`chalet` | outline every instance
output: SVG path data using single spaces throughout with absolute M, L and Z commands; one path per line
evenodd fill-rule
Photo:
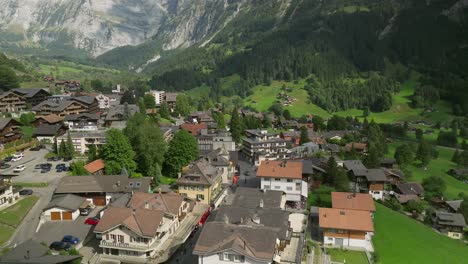
M 424 193 L 424 189 L 419 183 L 413 182 L 410 182 L 406 183 L 401 183 L 394 185 L 394 190 L 392 193 L 393 195 L 397 200 L 400 204 L 405 204 L 410 201 L 413 200 L 417 201 L 421 199 L 422 198 Z
M 464 200 L 452 200 L 450 201 L 445 201 L 447 210 L 452 213 L 456 213 L 459 212 L 460 207 L 463 201 Z
M 83 113 L 82 114 L 74 115 L 69 115 L 64 118 L 64 123 L 69 127 L 67 128 L 71 131 L 97 131 L 98 129 L 98 122 L 100 119 L 99 115 L 95 114 Z
M 395 169 L 382 168 L 390 184 L 395 185 L 395 184 L 399 184 L 403 181 L 404 177 L 404 174 L 401 170 Z
M 185 123 L 181 125 L 181 129 L 185 130 L 194 136 L 198 136 L 200 133 L 202 129 L 207 129 L 207 123 L 201 123 L 197 124 L 191 123 Z
M 320 147 L 322 151 L 330 153 L 331 155 L 335 155 L 339 153 L 341 148 L 340 147 L 339 145 L 335 144 L 330 144 L 326 143 L 328 144 L 321 144 Z
M 178 93 L 170 93 L 166 92 L 165 95 L 165 100 L 171 112 L 174 112 L 176 107 Z
M 169 126 L 161 125 L 159 126 L 163 134 L 164 140 L 167 142 L 171 141 L 176 132 L 179 130 L 179 126 L 171 125 Z
M 54 114 L 49 114 L 51 115 L 40 116 L 36 116 L 35 121 L 34 119 L 33 124 L 36 128 L 37 127 L 43 124 L 54 125 L 63 122 L 64 117 Z
M 449 237 L 455 239 L 463 239 L 463 231 L 466 226 L 466 222 L 463 215 L 458 213 L 436 212 L 435 219 L 433 219 L 434 227 L 440 231 L 440 232 L 445 234 Z
M 3 145 L 22 138 L 21 124 L 17 121 L 11 118 L 0 118 L 0 144 L 4 144 Z
M 372 196 L 369 194 L 358 193 L 342 192 L 331 192 L 332 200 L 332 208 L 337 209 L 355 210 L 362 211 L 370 212 L 372 215 L 376 210 Z
M 291 144 L 292 147 L 298 146 L 300 143 L 300 132 L 298 131 L 291 130 L 289 131 L 281 132 L 280 135 L 280 137 L 290 144 Z
M 85 165 L 84 168 L 86 171 L 93 175 L 103 175 L 104 173 L 105 165 L 103 160 L 102 159 L 98 159 L 96 160 L 91 162 Z
M 136 113 L 140 111 L 138 106 L 136 105 L 131 105 L 126 104 L 122 105 L 117 105 L 110 107 L 106 115 L 105 120 L 105 126 L 115 128 L 121 129 L 125 128 L 127 119 L 132 116 Z
M 64 135 L 67 129 L 66 129 L 65 125 L 61 123 L 59 123 L 52 125 L 46 124 L 42 124 L 37 127 L 34 131 L 33 136 L 34 139 L 35 137 L 38 141 L 42 141 L 53 142 L 55 137 L 60 137 Z
M 69 115 L 85 113 L 89 112 L 87 105 L 80 102 L 69 99 L 59 99 L 55 98 L 53 99 L 49 99 L 40 103 L 31 109 L 36 112 L 37 115 L 46 115 L 55 114 L 63 117 Z
M 9 92 L 4 92 L 0 94 L 0 112 L 5 113 L 16 112 L 20 112 L 26 109 L 26 100 L 23 96 L 19 95 L 18 94 L 11 91 L 7 91 Z
M 194 112 L 190 113 L 187 119 L 189 123 L 198 124 L 204 123 L 208 124 L 216 122 L 215 121 L 212 116 L 211 112 L 207 111 L 196 111 L 198 112 Z
M 295 147 L 291 149 L 291 157 L 294 158 L 303 158 L 310 157 L 316 153 L 319 152 L 319 145 L 316 144 L 312 142 L 308 142 L 296 147 Z
M 448 173 L 449 174 L 453 176 L 458 179 L 461 179 L 468 178 L 468 168 L 454 168 L 449 170 Z
M 236 190 L 234 198 L 230 204 L 234 206 L 255 209 L 260 207 L 260 205 L 265 209 L 285 209 L 286 198 L 286 194 L 282 191 L 270 190 L 260 190 L 256 188 L 238 187 Z
M 0 175 L 0 209 L 2 209 L 11 205 L 17 200 L 19 199 L 19 195 L 18 193 L 13 191 L 12 180 L 11 182 L 11 177 L 2 175 L 1 177 Z
M 120 95 L 116 94 L 108 94 L 106 95 L 101 93 L 96 96 L 96 101 L 97 99 L 99 109 L 102 110 L 108 109 L 112 106 L 119 105 L 121 97 Z
M 319 226 L 323 231 L 324 244 L 339 247 L 358 247 L 369 251 L 373 251 L 373 248 L 371 240 L 374 232 L 374 227 L 371 215 L 369 211 L 343 209 L 329 208 L 319 208 Z
M 222 190 L 222 175 L 223 173 L 221 169 L 214 166 L 208 161 L 204 159 L 199 159 L 189 165 L 187 169 L 183 171 L 181 177 L 176 181 L 178 188 L 178 192 L 188 198 L 199 201 L 202 203 L 209 204 L 214 202 Z
M 43 101 L 44 101 L 52 94 L 47 90 L 49 89 L 37 88 L 17 88 L 19 89 L 14 89 L 11 91 L 21 96 L 25 99 L 26 103 L 32 106 L 33 106 L 37 105 Z
M 385 187 L 388 182 L 386 175 L 383 169 L 366 169 L 364 170 L 353 170 L 352 175 L 356 184 L 357 189 L 361 192 L 365 192 L 371 194 L 374 199 L 381 200 L 384 198 Z
M 286 195 L 286 200 L 292 207 L 297 208 L 297 207 L 301 208 L 305 206 L 308 194 L 308 184 L 303 178 L 303 174 L 302 170 L 303 166 L 302 162 L 298 161 L 263 161 L 258 168 L 257 173 L 257 177 L 261 179 L 261 183 L 260 188 L 263 190 L 274 190 L 283 191 Z
M 396 163 L 396 160 L 393 158 L 384 158 L 380 161 L 380 165 L 385 168 L 392 169 Z
M 361 153 L 359 154 L 366 153 L 367 151 L 367 145 L 366 143 L 352 142 L 351 143 L 347 143 L 344 147 L 344 151 L 346 152 L 350 152 L 354 150 L 357 153 Z
M 212 151 L 202 157 L 204 159 L 219 170 L 221 171 L 222 175 L 222 183 L 225 184 L 231 184 L 233 181 L 233 177 L 235 168 L 234 168 L 229 160 L 229 153 L 226 149 L 222 148 L 218 148 L 218 149 Z
M 99 111 L 99 104 L 95 96 L 85 95 L 81 96 L 72 97 L 71 100 L 81 103 L 81 104 L 85 105 L 86 109 L 87 109 L 87 113 L 95 113 Z

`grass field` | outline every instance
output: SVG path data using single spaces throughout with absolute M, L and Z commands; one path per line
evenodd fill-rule
M 8 226 L 7 226 L 0 224 L 0 245 L 1 245 L 8 241 L 11 236 L 13 235 L 14 231 L 14 229 Z
M 39 199 L 37 196 L 29 196 L 19 201 L 15 204 L 1 211 L 0 212 L 0 223 L 6 225 L 13 227 L 18 227 L 21 222 L 26 215 Z
M 167 185 L 171 185 L 171 184 L 175 183 L 176 179 L 174 178 L 163 176 L 161 176 L 160 181 L 161 179 L 161 184 Z
M 353 251 L 337 249 L 328 249 L 327 252 L 331 257 L 331 260 L 334 261 L 349 264 L 367 264 L 369 263 L 366 256 L 364 252 L 358 251 Z
M 48 185 L 48 183 L 46 182 L 28 183 L 18 182 L 14 182 L 14 186 L 19 186 L 25 188 L 38 188 L 47 187 Z
M 418 264 L 422 263 L 429 264 L 452 263 L 465 263 L 468 258 L 468 246 L 459 241 L 451 239 L 445 236 L 438 234 L 428 227 L 414 220 L 377 203 L 377 210 L 374 216 L 375 234 L 373 240 L 374 246 L 380 257 L 380 264 L 387 264 L 401 263 L 410 264 Z
M 459 193 L 464 192 L 465 194 L 468 193 L 468 185 L 456 179 L 448 174 L 446 172 L 452 168 L 455 168 L 455 164 L 451 160 L 454 150 L 448 148 L 442 147 L 436 147 L 439 153 L 439 157 L 430 161 L 429 165 L 425 169 L 414 164 L 409 166 L 408 169 L 412 172 L 412 176 L 406 180 L 413 181 L 422 182 L 424 178 L 432 176 L 440 176 L 445 182 L 447 187 L 444 193 L 445 198 L 449 199 L 453 199 L 457 198 Z M 401 141 L 397 141 L 389 145 L 389 157 L 393 157 L 396 147 L 402 144 L 409 144 Z

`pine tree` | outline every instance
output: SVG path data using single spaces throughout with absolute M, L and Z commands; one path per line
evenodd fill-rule
M 424 140 L 421 140 L 418 146 L 418 148 L 416 154 L 416 159 L 420 161 L 422 165 L 423 166 L 427 166 L 429 163 L 431 159 L 432 155 L 432 147 L 429 143 Z
M 300 136 L 300 143 L 301 145 L 306 143 L 310 142 L 310 137 L 309 139 L 307 128 L 303 126 L 303 127 L 300 128 L 301 131 Z
M 75 152 L 74 146 L 71 137 L 70 132 L 68 132 L 66 145 L 65 150 L 65 158 L 72 159 L 73 159 Z
M 242 125 L 241 121 L 237 108 L 234 108 L 231 113 L 230 130 L 231 134 L 235 142 L 238 144 L 241 142 L 242 132 Z
M 96 160 L 98 156 L 97 153 L 97 148 L 95 144 L 92 144 L 88 146 L 88 162 L 91 162 Z
M 60 144 L 60 146 L 56 154 L 57 154 L 57 156 L 61 158 L 65 158 L 66 156 L 67 151 L 66 149 L 66 145 L 64 140 L 62 140 Z
M 459 160 L 460 154 L 459 150 L 457 149 L 454 153 L 451 159 L 451 161 L 458 164 Z

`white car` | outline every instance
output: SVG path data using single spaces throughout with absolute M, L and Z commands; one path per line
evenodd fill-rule
M 19 165 L 15 167 L 13 171 L 13 172 L 17 173 L 15 172 L 20 172 L 25 170 L 26 166 L 25 168 L 25 165 Z
M 11 161 L 15 162 L 21 160 L 24 156 L 22 153 L 20 154 L 15 154 L 13 157 Z

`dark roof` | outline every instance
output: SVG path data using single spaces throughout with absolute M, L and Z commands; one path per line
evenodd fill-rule
M 438 225 L 451 226 L 465 227 L 466 223 L 464 218 L 462 214 L 456 213 L 455 213 L 436 212 L 436 220 Z
M 223 206 L 216 210 L 213 214 L 212 221 L 243 225 L 256 226 L 260 225 L 268 227 L 277 228 L 279 231 L 278 235 L 280 240 L 289 240 L 290 233 L 289 230 L 289 212 L 283 210 L 278 208 L 274 209 L 268 208 L 270 209 L 259 208 L 253 209 L 235 206 Z M 259 224 L 254 222 L 256 217 L 260 222 Z
M 208 222 L 204 225 L 196 244 L 193 253 L 196 255 L 211 255 L 219 252 L 228 251 L 233 251 L 250 258 L 260 261 L 271 261 L 275 253 L 276 247 L 276 241 L 278 237 L 278 230 L 274 228 L 261 226 L 249 226 L 228 224 L 223 222 Z
M 336 152 L 336 153 L 340 151 L 340 146 L 336 144 L 322 144 L 321 147 L 323 150 L 332 152 Z
M 221 170 L 217 168 L 209 162 L 202 158 L 190 164 L 188 170 L 184 172 L 182 172 L 182 176 L 177 180 L 177 184 L 183 184 L 200 185 L 209 186 L 213 184 L 222 174 Z
M 212 151 L 205 155 L 204 158 L 209 161 L 212 165 L 217 167 L 220 166 L 221 166 L 223 167 L 231 165 L 230 164 L 229 160 L 224 156 L 228 156 L 229 154 L 226 150 L 222 148 L 218 148 L 218 149 Z
M 41 88 L 19 88 L 17 89 L 13 89 L 12 91 L 18 94 L 27 98 L 29 98 L 33 97 L 37 94 L 42 91 L 47 93 L 47 95 L 50 95 L 49 91 L 45 89 Z
M 104 175 L 98 176 L 92 175 L 94 176 L 82 176 L 78 177 L 74 176 L 66 176 L 61 179 L 55 191 L 56 194 L 65 193 L 81 193 L 110 192 L 130 192 L 135 191 L 144 192 L 148 192 L 151 181 L 151 178 L 144 177 L 142 178 L 130 178 L 125 175 Z
M 363 164 L 361 160 L 344 160 L 343 163 L 344 168 L 348 170 L 365 170 L 367 169 Z
M 380 163 L 383 164 L 388 164 L 392 165 L 396 163 L 396 160 L 393 158 L 383 158 Z
M 49 99 L 42 102 L 32 108 L 32 112 L 33 111 L 39 112 L 42 111 L 42 108 L 47 105 L 55 111 L 62 111 L 74 103 L 82 104 L 83 106 L 83 103 L 79 101 L 75 101 L 71 99 L 67 98 L 65 99 Z
M 238 187 L 235 194 L 232 204 L 236 206 L 241 206 L 245 208 L 249 208 L 253 209 L 259 207 L 261 201 L 263 201 L 263 208 L 268 209 L 281 208 L 282 204 L 282 201 L 284 193 L 282 191 L 268 190 L 261 190 L 257 188 Z
M 11 121 L 12 122 L 16 125 L 18 126 L 21 125 L 19 122 L 11 118 L 0 118 L 0 130 L 2 130 L 9 125 Z
M 83 119 L 92 120 L 98 120 L 100 118 L 98 114 L 83 113 L 81 114 L 73 115 L 69 115 L 64 118 L 64 121 L 74 121 Z
M 34 132 L 33 136 L 56 136 L 58 131 L 63 127 L 64 127 L 63 124 L 55 124 L 51 125 L 51 124 L 44 123 L 44 124 L 39 125 Z
M 10 264 L 15 263 L 43 264 L 52 264 L 67 263 L 70 261 L 81 258 L 81 256 L 77 255 L 48 255 L 49 250 L 48 247 L 34 240 L 29 240 L 20 244 L 14 248 L 6 254 L 0 257 L 0 263 L 6 263 Z
M 397 184 L 396 187 L 399 191 L 401 194 L 405 194 L 407 195 L 411 194 L 416 195 L 421 195 L 424 191 L 424 189 L 421 184 L 420 184 L 416 182 L 409 182 L 407 183 Z
M 125 104 L 121 105 L 119 105 L 111 106 L 109 109 L 105 118 L 105 120 L 110 121 L 120 121 L 124 120 L 122 118 L 124 114 L 125 110 Z M 130 116 L 134 115 L 135 113 L 139 112 L 139 107 L 136 105 L 127 104 Z
M 44 209 L 45 210 L 53 208 L 59 208 L 66 209 L 71 211 L 75 211 L 79 209 L 83 204 L 86 200 L 84 197 L 82 197 L 75 195 L 71 194 L 68 194 L 64 195 L 60 195 L 54 196 L 50 202 Z
M 455 211 L 455 212 L 459 210 L 460 207 L 462 202 L 464 201 L 462 200 L 453 200 L 451 201 L 446 201 L 446 203 L 451 209 Z
M 379 181 L 388 181 L 386 177 L 386 175 L 383 169 L 377 168 L 379 169 L 368 169 L 367 172 L 366 177 L 368 181 L 374 181 L 372 182 Z
M 75 101 L 80 102 L 84 104 L 89 105 L 95 102 L 96 99 L 95 96 L 85 95 L 86 96 L 71 97 L 70 99 Z

